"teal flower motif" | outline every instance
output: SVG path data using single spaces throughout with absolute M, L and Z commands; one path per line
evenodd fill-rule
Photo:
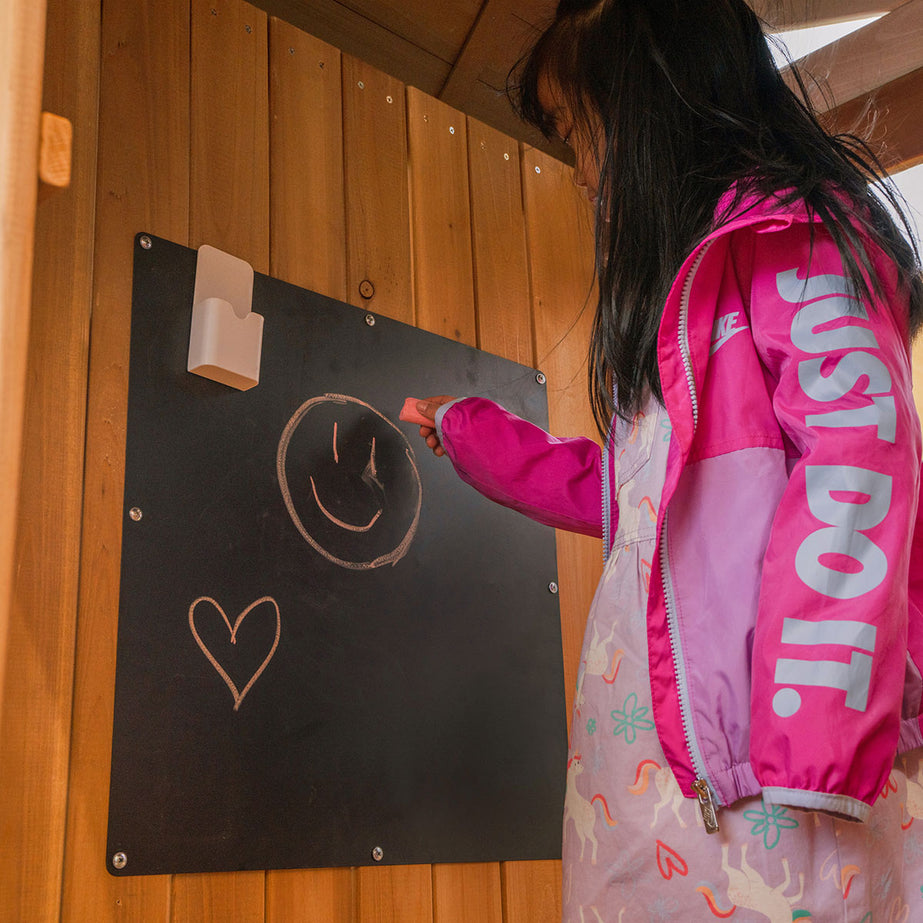
M 597 728 L 597 723 L 594 718 L 590 718 L 587 722 L 586 729 L 588 734 L 591 736 L 594 734 Z
M 614 736 L 624 735 L 627 744 L 633 744 L 637 738 L 637 730 L 653 730 L 655 725 L 653 721 L 645 716 L 650 712 L 648 706 L 638 706 L 637 693 L 631 693 L 626 699 L 621 710 L 615 709 L 610 713 L 616 725 L 613 731 Z
M 770 851 L 777 845 L 783 829 L 790 829 L 797 828 L 800 824 L 793 818 L 788 816 L 787 808 L 777 805 L 767 806 L 764 802 L 760 808 L 744 811 L 743 815 L 747 820 L 752 822 L 751 835 L 756 836 L 762 835 L 765 848 Z

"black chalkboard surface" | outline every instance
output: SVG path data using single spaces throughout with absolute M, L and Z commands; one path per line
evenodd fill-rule
M 186 372 L 197 251 L 140 234 L 135 244 L 125 496 L 107 864 L 113 875 L 559 857 L 566 737 L 558 598 L 548 587 L 557 580 L 553 531 L 485 500 L 458 479 L 449 462 L 426 451 L 413 425 L 397 420 L 405 396 L 437 393 L 487 396 L 542 426 L 548 421 L 544 388 L 531 369 L 258 274 L 255 278 L 253 310 L 265 317 L 260 384 L 243 392 Z

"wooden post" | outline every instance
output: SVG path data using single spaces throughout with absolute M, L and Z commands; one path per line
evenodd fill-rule
M 30 310 L 35 214 L 37 199 L 37 176 L 46 8 L 45 0 L 7 0 L 0 18 L 0 166 L 0 360 L 0 482 L 3 486 L 0 502 L 0 687 L 2 691 L 12 588 L 12 575 L 19 492 L 20 461 L 25 393 L 25 378 Z

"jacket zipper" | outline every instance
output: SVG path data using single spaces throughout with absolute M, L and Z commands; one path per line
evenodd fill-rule
M 660 536 L 660 562 L 670 645 L 675 669 L 682 726 L 687 747 L 696 777 L 692 784 L 699 806 L 706 832 L 711 835 L 719 830 L 716 803 L 693 727 L 685 662 L 679 639 L 678 621 L 672 579 L 669 568 L 667 549 L 667 532 L 668 518 L 665 513 Z M 694 431 L 698 418 L 698 401 L 692 366 L 688 335 L 688 318 L 691 289 L 696 274 L 710 246 L 710 241 L 698 253 L 686 277 L 681 295 L 678 336 L 680 353 L 684 368 L 692 406 Z

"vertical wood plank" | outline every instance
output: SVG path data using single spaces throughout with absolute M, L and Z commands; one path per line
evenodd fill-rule
M 407 164 L 406 116 L 403 84 L 345 53 L 342 59 L 346 202 L 347 207 L 348 261 L 347 302 L 405 323 L 413 323 L 413 316 Z
M 332 869 L 275 871 L 267 873 L 266 914 L 267 923 L 294 923 L 316 920 L 326 923 L 353 923 L 357 918 L 357 885 L 358 875 L 355 869 Z
M 534 149 L 526 149 L 521 157 L 531 275 L 537 362 L 546 374 L 551 429 L 558 436 L 592 435 L 596 433 L 587 395 L 586 360 L 594 307 L 589 297 L 593 279 L 592 217 L 573 182 L 571 168 Z M 559 532 L 557 544 L 568 723 L 570 719 L 585 620 L 602 568 L 601 541 L 572 533 Z
M 433 914 L 434 923 L 499 923 L 502 919 L 502 904 L 499 863 L 466 863 L 462 864 L 439 864 L 433 866 L 433 893 L 434 897 Z
M 207 243 L 249 262 L 257 272 L 269 272 L 268 22 L 266 14 L 243 0 L 192 0 L 191 13 L 192 38 L 190 244 L 194 248 Z
M 257 871 L 250 872 L 220 873 L 204 875 L 184 874 L 174 876 L 173 892 L 172 919 L 178 923 L 188 923 L 192 921 L 206 921 L 210 923 L 232 920 L 236 923 L 246 923 L 264 918 L 264 893 L 265 873 Z
M 188 235 L 189 0 L 118 0 L 103 7 L 100 85 L 100 117 L 94 274 L 94 305 L 92 313 L 76 662 L 62 920 L 76 923 L 168 919 L 171 881 L 167 876 L 115 878 L 107 874 L 105 856 L 120 562 L 128 374 L 133 235 L 140 230 L 183 242 Z
M 273 276 L 340 300 L 346 300 L 346 254 L 342 111 L 341 56 L 338 50 L 278 19 L 270 19 L 271 126 L 271 197 L 271 263 Z M 314 919 L 332 923 L 353 923 L 356 912 L 356 872 L 347 869 L 268 871 L 266 886 L 266 923 L 287 923 Z
M 412 246 L 414 273 L 414 305 L 418 327 L 473 346 L 477 345 L 474 293 L 466 119 L 463 114 L 413 88 L 407 88 L 408 152 L 410 175 Z M 499 863 L 442 864 L 433 867 L 433 918 L 436 923 L 499 923 L 502 916 Z
M 46 62 L 42 106 L 79 126 L 72 147 L 72 184 L 40 204 L 36 215 L 31 324 L 27 367 L 20 498 L 8 652 L 9 664 L 2 690 L 0 741 L 0 919 L 58 920 L 61 897 L 78 589 L 79 554 L 94 230 L 99 63 L 99 6 L 60 0 L 49 0 L 46 39 Z
M 270 272 L 269 98 L 268 15 L 243 0 L 191 0 L 191 63 L 190 240 L 193 248 L 207 243 L 249 262 L 257 272 Z M 174 880 L 173 920 L 180 923 L 190 920 L 233 920 L 237 923 L 249 923 L 265 919 L 265 872 L 210 875 L 179 875 Z
M 479 348 L 531 366 L 534 360 L 528 269 L 518 145 L 514 140 L 476 120 L 468 119 L 468 136 L 472 231 Z
M 0 386 L 4 399 L 0 403 L 0 482 L 7 486 L 0 502 L 0 712 L 2 708 L 3 676 L 7 660 L 7 642 L 11 613 L 21 457 L 26 395 L 25 391 L 37 194 L 36 167 L 38 161 L 46 5 L 44 1 L 13 0 L 3 5 L 0 35 L 0 211 Z
M 359 923 L 431 923 L 433 916 L 433 899 L 431 873 L 431 866 L 425 865 L 409 866 L 363 867 L 358 870 L 358 893 Z
M 274 17 L 270 21 L 270 103 L 271 275 L 339 300 L 346 299 L 346 247 L 342 112 L 341 57 L 339 50 Z
M 505 912 L 504 923 L 559 923 L 562 916 L 562 874 L 561 861 L 557 859 L 527 862 L 507 862 L 502 865 L 503 878 L 502 885 Z
M 479 347 L 526 365 L 534 365 L 530 288 L 518 144 L 503 134 L 469 118 L 469 162 Z M 501 889 L 505 923 L 558 923 L 561 913 L 561 869 L 559 860 L 537 862 L 506 862 L 501 864 Z
M 410 86 L 407 91 L 412 238 L 414 274 L 414 302 L 417 326 L 459 342 L 475 345 L 477 338 L 474 302 L 469 186 L 467 164 L 467 124 L 463 114 Z

